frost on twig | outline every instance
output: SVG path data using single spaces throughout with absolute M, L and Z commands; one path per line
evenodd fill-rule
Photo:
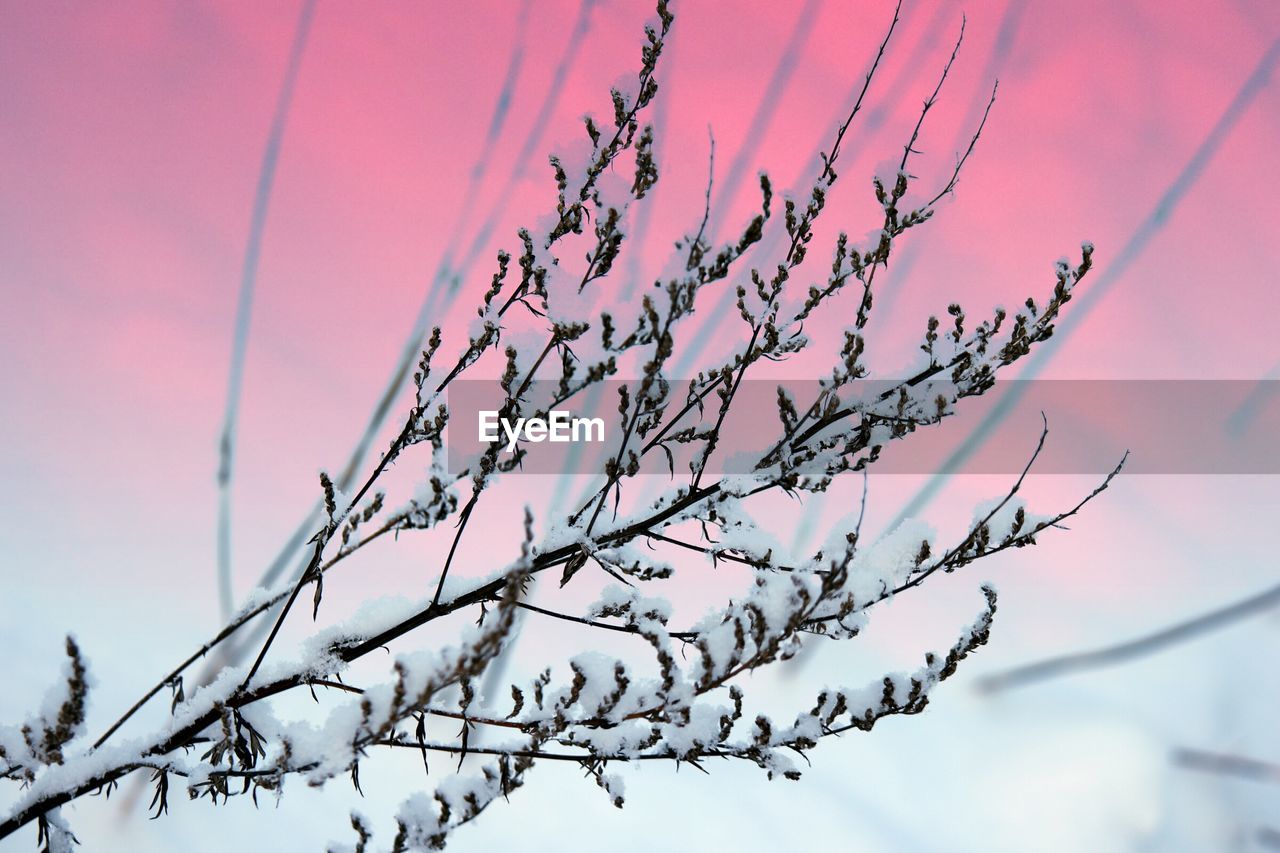
M 0 726 L 0 778 L 21 778 L 29 782 L 33 780 L 38 767 L 64 764 L 64 746 L 83 733 L 88 693 L 90 684 L 87 666 L 75 641 L 69 635 L 64 643 L 67 659 L 61 680 L 46 694 L 39 712 L 19 726 Z

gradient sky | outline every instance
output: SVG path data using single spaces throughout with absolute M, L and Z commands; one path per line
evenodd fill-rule
M 104 678 L 126 675 L 133 660 L 166 660 L 214 627 L 214 478 L 237 293 L 262 158 L 298 17 L 298 3 L 24 3 L 0 2 L 0 463 L 1 619 L 9 642 L 19 613 L 36 617 L 26 636 L 48 650 L 70 623 L 102 651 Z M 1051 289 L 1052 262 L 1091 239 L 1106 288 L 1047 365 L 1046 376 L 1099 378 L 1259 379 L 1278 367 L 1280 104 L 1275 83 L 1259 88 L 1119 277 L 1106 272 L 1194 155 L 1280 33 L 1280 6 L 1265 2 L 978 2 L 910 3 L 842 164 L 842 178 L 815 245 L 823 267 L 837 224 L 857 239 L 873 227 L 869 176 L 897 154 L 967 12 L 966 44 L 923 140 L 917 173 L 926 185 L 943 181 L 998 76 L 1000 98 L 954 199 L 908 240 L 884 282 L 873 330 L 885 340 L 878 365 L 891 374 L 916 344 L 926 317 L 960 300 L 977 315 Z M 607 113 L 607 87 L 636 64 L 647 3 L 599 2 L 589 10 L 589 30 L 538 135 L 529 138 L 580 9 L 571 1 L 534 3 L 522 29 L 519 2 L 338 4 L 319 0 L 288 115 L 264 231 L 245 374 L 235 488 L 236 592 L 242 596 L 316 494 L 316 469 L 339 465 L 364 424 L 442 257 L 470 244 L 490 210 L 495 226 L 444 327 L 462 329 L 499 247 L 515 247 L 514 231 L 555 200 L 546 152 L 579 135 L 583 112 Z M 701 217 L 709 127 L 716 141 L 715 227 L 734 228 L 755 202 L 754 173 L 766 168 L 780 189 L 802 184 L 867 64 L 892 9 L 886 2 L 729 3 L 682 4 L 661 80 L 662 178 L 640 268 L 656 270 L 668 246 Z M 1027 609 L 1006 662 L 1135 630 L 1275 581 L 1267 539 L 1280 492 L 1272 478 L 1129 478 L 1115 500 L 1041 551 L 1033 575 L 1009 579 Z M 490 149 L 485 141 L 515 44 L 524 45 L 510 108 Z M 7 714 L 41 691 L 44 657 L 15 661 L 20 691 L 0 704 Z M 920 479 L 885 478 L 874 517 L 884 524 Z M 994 480 L 955 483 L 946 495 L 965 504 L 1000 488 Z M 135 629 L 116 634 L 92 616 L 105 600 Z M 1044 478 L 1049 499 L 1086 489 L 1086 478 Z M 156 653 L 148 622 L 180 639 Z M 480 151 L 490 152 L 481 180 L 471 181 Z

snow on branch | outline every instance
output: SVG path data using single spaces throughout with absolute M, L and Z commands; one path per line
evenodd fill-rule
M 644 32 L 638 71 L 611 91 L 608 117 L 584 119 L 584 137 L 549 159 L 554 207 L 516 235 L 517 249 L 498 253 L 492 278 L 479 284 L 476 317 L 465 332 L 434 331 L 420 360 L 404 425 L 366 476 L 346 491 L 322 475 L 323 519 L 298 582 L 259 592 L 214 637 L 179 663 L 94 742 L 84 737 L 87 667 L 71 639 L 63 677 L 39 711 L 17 727 L 0 727 L 0 780 L 25 786 L 0 826 L 1 839 L 32 823 L 50 849 L 66 849 L 73 837 L 58 808 L 88 793 L 110 790 L 129 774 L 147 774 L 155 817 L 165 814 L 173 784 L 215 804 L 237 796 L 281 795 L 292 779 L 319 786 L 343 776 L 359 789 L 361 768 L 386 751 L 409 750 L 422 756 L 427 789 L 407 796 L 388 832 L 352 816 L 358 851 L 385 837 L 395 851 L 441 848 L 454 831 L 521 787 L 538 762 L 576 763 L 615 806 L 625 803 L 624 766 L 647 760 L 705 767 L 708 758 L 734 759 L 788 780 L 823 738 L 925 710 L 935 689 L 990 638 L 997 594 L 983 585 L 981 610 L 950 647 L 927 655 L 912 672 L 887 674 L 863 687 L 827 687 L 786 719 L 757 712 L 742 686 L 744 674 L 781 664 L 808 644 L 854 640 L 878 603 L 999 552 L 1030 546 L 1104 490 L 1115 473 L 1066 512 L 1032 514 L 1018 493 L 1048 434 L 1047 424 L 1024 472 L 1001 498 L 980 507 L 964 537 L 948 544 L 922 522 L 906 523 L 875 541 L 863 541 L 860 518 L 831 528 L 820 551 L 794 556 L 757 521 L 759 495 L 823 495 L 837 479 L 872 468 L 883 449 L 957 414 L 963 400 L 989 391 L 999 374 L 1053 334 L 1055 321 L 1092 265 L 1092 245 L 1056 265 L 1046 298 L 979 319 L 956 304 L 925 322 L 918 368 L 871 399 L 855 394 L 873 352 L 864 332 L 874 305 L 874 282 L 906 233 L 932 219 L 935 203 L 951 192 L 985 125 L 985 116 L 943 187 L 919 187 L 908 166 L 927 115 L 943 88 L 954 50 L 911 131 L 895 173 L 871 182 L 880 211 L 865 245 L 840 234 L 827 272 L 807 266 L 817 224 L 837 183 L 840 152 L 897 24 L 896 10 L 861 93 L 824 155 L 807 197 L 776 199 L 768 176 L 760 176 L 760 208 L 721 246 L 706 238 L 707 209 L 699 209 L 660 278 L 635 306 L 608 304 L 618 258 L 627 250 L 631 208 L 646 201 L 660 173 L 646 111 L 659 94 L 659 62 L 674 19 L 664 0 Z M 529 448 L 492 442 L 459 472 L 445 466 L 443 437 L 451 415 L 444 391 L 483 361 L 499 375 L 504 419 L 545 416 L 550 407 L 531 402 L 534 381 L 550 380 L 559 406 L 630 375 L 617 392 L 617 434 L 587 495 L 567 512 L 535 506 L 542 532 L 527 511 L 516 557 L 506 568 L 460 571 L 461 543 L 480 537 L 502 545 L 482 515 L 491 495 L 525 460 Z M 361 558 L 375 541 L 438 535 L 433 577 L 422 599 L 368 609 L 347 622 L 316 630 L 295 659 L 274 648 L 282 625 L 325 613 L 324 578 Z M 716 474 L 725 425 L 747 374 L 766 361 L 783 361 L 815 346 L 804 324 L 820 311 L 851 318 L 811 400 L 779 388 L 776 435 L 752 453 L 744 474 Z M 731 288 L 746 342 L 725 361 L 705 363 L 690 381 L 672 375 L 671 365 L 695 311 L 716 288 Z M 533 675 L 500 683 L 500 697 L 483 695 L 485 680 L 506 677 L 495 663 L 516 643 L 524 618 L 526 636 L 553 622 L 583 634 L 582 651 Z M 271 626 L 251 665 L 225 668 L 208 685 L 185 690 L 187 668 L 248 626 Z M 695 624 L 678 623 L 680 579 L 729 563 L 746 585 L 719 584 L 720 602 Z M 273 697 L 308 690 L 328 709 L 319 721 L 283 721 L 272 712 Z M 419 459 L 426 472 L 410 495 L 389 498 L 382 474 L 402 456 Z M 397 652 L 383 683 L 355 684 L 350 665 L 385 647 Z M 635 501 L 641 467 L 665 457 L 672 480 L 658 495 Z M 147 731 L 132 718 L 166 689 L 172 699 L 169 720 Z M 421 638 L 463 612 L 476 622 L 443 649 Z M 743 259 L 772 234 L 786 250 L 749 268 Z M 592 650 L 592 637 L 635 644 L 629 657 Z M 570 593 L 595 583 L 599 592 L 586 610 Z M 675 449 L 694 450 L 687 472 L 675 469 Z

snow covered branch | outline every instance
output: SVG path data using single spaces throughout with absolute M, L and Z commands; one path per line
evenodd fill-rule
M 832 527 L 821 550 L 791 555 L 754 516 L 761 495 L 823 495 L 837 479 L 872 468 L 883 449 L 956 414 L 961 400 L 986 393 L 1000 373 L 1053 334 L 1055 321 L 1092 265 L 1092 245 L 1056 265 L 1046 298 L 1010 316 L 1003 308 L 975 323 L 958 303 L 926 321 L 919 365 L 871 399 L 857 393 L 870 371 L 866 327 L 874 305 L 874 282 L 905 234 L 933 218 L 937 202 L 953 191 L 987 121 L 985 116 L 943 186 L 922 187 L 908 169 L 926 116 L 942 90 L 960 39 L 911 131 L 895 172 L 871 182 L 879 212 L 866 244 L 839 235 L 828 272 L 811 275 L 810 250 L 837 179 L 840 153 L 898 23 L 896 10 L 861 92 L 834 136 L 808 193 L 776 199 L 770 178 L 761 175 L 759 209 L 721 246 L 707 240 L 710 200 L 639 305 L 620 304 L 614 288 L 634 206 L 645 201 L 660 176 L 645 112 L 658 94 L 658 65 L 674 18 L 664 1 L 645 31 L 638 72 L 610 92 L 610 114 L 584 119 L 585 139 L 550 158 L 555 207 L 518 234 L 518 250 L 499 253 L 469 330 L 433 330 L 414 379 L 413 400 L 399 433 L 351 495 L 322 475 L 323 521 L 310 540 L 310 559 L 296 583 L 256 593 L 220 632 L 167 674 L 99 738 L 88 743 L 83 730 L 88 671 L 73 641 L 62 681 L 39 712 L 18 727 L 0 728 L 0 779 L 26 786 L 0 827 L 0 839 L 34 822 L 52 849 L 72 838 L 58 807 L 136 773 L 149 773 L 156 816 L 166 812 L 172 779 L 181 779 L 189 796 L 213 801 L 282 790 L 294 778 L 316 786 L 342 776 L 359 786 L 361 765 L 380 752 L 412 749 L 422 756 L 430 790 L 407 797 L 388 836 L 395 851 L 443 847 L 452 832 L 522 786 L 538 761 L 575 762 L 620 807 L 625 783 L 614 768 L 641 761 L 667 761 L 704 768 L 708 758 L 734 759 L 788 780 L 823 738 L 924 710 L 937 687 L 989 639 L 998 597 L 982 585 L 980 611 L 951 644 L 908 673 L 889 673 L 862 687 L 829 686 L 785 720 L 754 711 L 741 684 L 744 674 L 788 660 L 807 644 L 855 639 L 878 603 L 994 554 L 1033 544 L 1108 486 L 1111 477 L 1069 510 L 1035 516 L 1018 495 L 1049 429 L 1006 494 L 978 511 L 965 536 L 948 545 L 914 521 L 866 543 L 859 519 Z M 502 418 L 538 416 L 619 380 L 618 432 L 591 488 L 569 512 L 535 504 L 505 569 L 461 572 L 463 546 L 498 486 L 514 478 L 531 449 L 492 442 L 460 471 L 446 469 L 443 450 L 452 413 L 444 392 L 483 362 L 500 373 Z M 428 595 L 317 630 L 295 658 L 285 659 L 275 644 L 308 589 L 312 620 L 324 610 L 325 579 L 378 542 L 436 531 L 453 524 L 438 548 Z M 810 402 L 778 389 L 776 433 L 752 453 L 744 474 L 716 474 L 727 423 L 748 374 L 817 347 L 804 326 L 821 311 L 852 317 Z M 526 615 L 537 626 L 551 619 L 590 638 L 607 634 L 636 646 L 629 658 L 591 650 L 487 692 Z M 711 360 L 687 382 L 669 368 L 708 293 L 732 287 L 745 343 L 724 360 Z M 725 562 L 744 577 L 705 618 L 685 625 L 660 589 Z M 271 625 L 251 665 L 230 667 L 188 694 L 184 673 L 247 625 Z M 322 692 L 328 713 L 318 724 L 283 721 L 272 712 L 272 698 L 301 689 Z M 411 496 L 389 497 L 382 475 L 401 457 L 420 459 L 427 471 Z M 164 726 L 122 738 L 136 712 L 168 687 L 172 712 Z M 356 685 L 350 666 L 383 647 L 396 651 L 386 682 Z M 442 649 L 420 638 L 463 611 L 476 621 Z M 641 470 L 665 457 L 671 482 L 656 495 L 639 501 Z M 597 584 L 597 599 L 584 613 L 563 591 Z M 368 849 L 377 828 L 353 815 L 358 850 Z M 556 388 L 551 406 L 531 402 L 533 385 L 546 379 Z M 693 448 L 687 473 L 676 473 L 675 450 Z M 786 249 L 767 258 L 765 235 L 774 235 Z M 549 573 L 560 585 L 551 592 L 536 579 Z

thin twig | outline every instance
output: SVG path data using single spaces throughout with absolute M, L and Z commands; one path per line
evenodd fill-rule
M 1259 782 L 1280 783 L 1280 764 L 1255 759 L 1250 757 L 1185 748 L 1180 748 L 1174 751 L 1172 759 L 1178 766 L 1187 769 L 1235 777 Z
M 314 0 L 303 0 L 285 72 L 271 124 L 257 182 L 246 249 L 243 260 L 228 379 L 228 387 L 219 447 L 220 458 L 217 479 L 219 494 L 217 529 L 217 571 L 219 604 L 222 621 L 230 620 L 233 605 L 231 554 L 231 494 L 236 442 L 236 431 L 255 286 L 271 193 L 289 111 L 316 4 Z
M 1204 613 L 1127 642 L 1094 650 L 1055 657 L 984 677 L 977 685 L 985 692 L 994 692 L 1021 687 L 1067 675 L 1114 666 L 1166 650 L 1280 606 L 1280 585 L 1220 608 Z

